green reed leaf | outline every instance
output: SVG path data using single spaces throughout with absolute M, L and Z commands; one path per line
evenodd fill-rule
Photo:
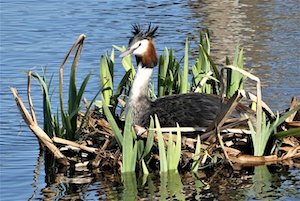
M 115 136 L 118 143 L 121 148 L 122 148 L 123 141 L 123 137 L 119 128 L 109 108 L 108 109 L 108 105 L 104 102 L 106 101 L 102 101 L 102 105 L 104 113 L 112 129 L 114 136 Z M 104 100 L 103 94 L 101 92 L 101 99 Z
M 142 158 L 143 158 L 149 154 L 153 146 L 154 140 L 154 121 L 152 116 L 151 115 L 149 130 L 148 128 L 148 133 L 145 147 L 144 152 L 142 156 Z
M 165 147 L 163 138 L 160 125 L 159 120 L 156 114 L 155 115 L 155 123 L 157 131 L 158 139 L 159 154 L 160 160 L 160 173 L 163 173 L 168 171 L 167 161 Z
M 137 145 L 133 145 L 133 141 L 132 124 L 131 112 L 128 112 L 126 116 L 125 126 L 124 129 L 123 137 L 122 158 L 122 173 L 127 172 L 132 172 L 133 167 L 132 167 L 134 162 L 136 162 L 136 157 L 134 160 L 134 146 L 135 146 L 137 150 Z
M 189 61 L 189 46 L 188 42 L 189 44 L 188 38 L 186 38 L 185 48 L 184 59 L 184 63 L 183 72 L 182 76 L 181 83 L 180 93 L 187 93 L 189 89 L 188 75 Z
M 200 135 L 197 136 L 197 141 L 196 146 L 195 153 L 193 158 L 192 169 L 193 172 L 197 172 L 199 168 L 200 158 L 201 144 Z
M 110 100 L 113 93 L 113 82 L 112 77 L 110 72 L 108 63 L 107 56 L 101 56 L 100 61 L 100 74 L 101 82 L 103 97 L 105 99 L 101 99 L 108 105 L 110 105 Z

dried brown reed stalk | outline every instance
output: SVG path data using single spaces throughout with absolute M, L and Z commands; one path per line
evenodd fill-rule
M 82 144 L 79 144 L 75 142 L 68 140 L 56 137 L 54 137 L 52 138 L 53 142 L 60 144 L 71 145 L 69 146 L 75 147 L 88 152 L 92 153 L 96 153 L 97 151 L 97 149 L 92 147 L 88 147 Z
M 238 103 L 241 98 L 239 91 L 237 91 L 230 99 L 222 109 L 220 113 L 217 116 L 214 121 L 206 130 L 206 132 L 212 131 L 215 128 L 219 130 L 223 125 L 229 117 L 232 112 L 233 112 L 236 107 Z
M 26 108 L 22 100 L 19 96 L 16 88 L 11 88 L 11 91 L 15 99 L 17 105 L 24 120 L 28 126 L 32 131 L 41 143 L 44 145 L 51 151 L 58 162 L 64 165 L 69 165 L 68 159 L 66 158 L 54 144 L 53 142 L 45 132 L 37 125 L 35 114 L 33 113 L 30 114 Z M 33 106 L 31 101 L 28 102 L 32 105 L 30 107 L 33 111 Z M 29 94 L 30 96 L 30 91 Z

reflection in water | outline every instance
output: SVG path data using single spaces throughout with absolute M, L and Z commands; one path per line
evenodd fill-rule
M 204 1 L 199 0 L 197 1 L 189 1 L 189 6 L 194 18 L 198 19 L 197 28 L 209 28 L 212 33 L 212 55 L 216 58 L 218 62 L 225 63 L 225 56 L 233 57 L 235 46 L 239 43 L 245 50 L 245 54 L 246 68 L 255 69 L 253 73 L 261 79 L 263 88 L 263 96 L 268 105 L 273 109 L 278 110 L 286 109 L 292 96 L 300 96 L 300 79 L 298 79 L 300 72 L 300 62 L 299 58 L 300 52 L 299 46 L 300 42 L 300 34 L 299 23 L 300 15 L 299 4 L 292 0 L 286 1 L 263 1 L 255 0 L 251 1 L 241 0 Z M 253 84 L 247 87 L 252 90 Z M 285 80 L 289 77 L 289 81 Z
M 239 42 L 247 50 L 252 49 L 252 47 L 245 47 L 244 42 L 248 43 L 252 38 L 255 31 L 251 26 L 249 27 L 250 22 L 242 8 L 246 6 L 238 1 L 230 0 L 223 1 L 215 1 L 208 3 L 202 1 L 190 2 L 190 7 L 194 18 L 202 19 L 199 23 L 198 28 L 204 28 L 202 27 L 208 28 L 212 33 L 212 52 L 217 58 L 219 62 L 225 63 L 225 56 L 233 56 L 235 47 Z
M 252 178 L 253 182 L 252 186 L 249 190 L 249 197 L 256 197 L 260 199 L 262 199 L 266 198 L 269 200 L 273 199 L 272 198 L 272 180 L 274 179 L 269 171 L 267 166 L 256 166 L 254 170 L 254 174 Z
M 42 150 L 41 150 L 37 159 L 37 162 L 34 173 L 34 182 L 33 184 L 34 190 L 31 197 L 28 200 L 38 199 L 41 194 L 43 200 L 55 200 L 59 199 L 74 200 L 80 200 L 85 198 L 85 194 L 88 190 L 88 188 L 93 182 L 95 176 L 88 172 L 75 172 L 65 167 L 58 169 L 58 165 L 56 164 L 54 159 L 52 155 L 47 154 Z M 46 186 L 44 187 L 39 186 L 39 178 L 41 174 L 40 171 L 42 168 L 43 160 L 45 164 L 45 180 Z M 40 190 L 40 192 L 37 191 Z
M 215 168 L 211 171 L 200 171 L 196 173 L 186 173 L 181 175 L 175 172 L 171 172 L 164 174 L 151 174 L 151 175 L 137 178 L 135 174 L 129 173 L 118 175 L 108 172 L 87 171 L 77 172 L 71 169 L 60 169 L 54 168 L 54 162 L 49 159 L 45 168 L 45 174 L 46 186 L 42 188 L 38 183 L 39 172 L 43 157 L 43 153 L 41 152 L 37 161 L 34 181 L 34 190 L 29 200 L 39 199 L 48 200 L 147 200 L 238 200 L 257 199 L 270 200 L 277 199 L 283 196 L 297 196 L 300 191 L 299 187 L 295 188 L 289 188 L 289 186 L 297 186 L 299 183 L 299 179 L 293 177 L 293 175 L 283 170 L 281 166 L 261 166 L 243 169 L 236 172 L 224 167 Z M 40 194 L 36 193 L 41 187 Z M 52 165 L 48 162 L 52 162 Z
M 162 200 L 161 201 L 170 199 L 173 200 L 185 200 L 185 197 L 183 193 L 187 193 L 185 192 L 183 192 L 183 185 L 181 181 L 181 177 L 177 172 L 173 171 L 169 172 L 160 174 L 160 177 L 159 200 Z
M 200 23 L 199 27 L 203 27 L 209 28 L 212 32 L 212 50 L 219 62 L 225 63 L 225 57 L 228 56 L 233 57 L 236 45 L 239 44 L 245 49 L 246 61 L 251 63 L 251 67 L 260 66 L 264 63 L 269 55 L 267 50 L 266 43 L 262 43 L 261 41 L 269 41 L 271 38 L 270 32 L 272 29 L 270 22 L 263 16 L 264 12 L 259 9 L 259 1 L 250 1 L 244 3 L 234 0 L 227 0 L 225 1 L 218 1 L 206 3 L 199 1 L 190 5 L 192 12 L 194 16 L 203 19 Z M 260 41 L 259 43 L 255 41 Z
M 33 200 L 36 196 L 37 191 L 38 193 L 39 187 L 39 182 L 38 184 L 39 179 L 41 166 L 43 164 L 44 156 L 43 158 L 44 154 L 44 153 L 42 149 L 40 149 L 40 151 L 38 155 L 37 161 L 34 171 L 33 179 L 34 183 L 32 185 L 34 189 L 34 190 L 31 197 L 27 200 Z
M 126 174 L 122 174 L 123 186 L 124 184 L 123 195 L 122 200 L 126 201 L 137 200 L 137 192 L 138 194 L 137 187 L 137 182 L 135 173 L 124 173 Z

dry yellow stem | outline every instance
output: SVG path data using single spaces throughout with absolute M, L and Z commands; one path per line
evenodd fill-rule
M 49 137 L 38 125 L 34 119 L 36 118 L 34 117 L 33 119 L 32 117 L 26 108 L 23 102 L 19 96 L 16 88 L 11 88 L 11 90 L 21 114 L 24 120 L 28 126 L 32 131 L 41 143 L 47 147 L 54 155 L 54 156 L 57 160 L 59 162 L 64 165 L 69 165 L 69 163 L 67 159 L 53 143 L 53 142 Z

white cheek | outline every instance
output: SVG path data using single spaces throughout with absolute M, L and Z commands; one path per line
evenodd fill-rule
M 148 40 L 144 40 L 140 42 L 141 44 L 137 49 L 133 51 L 133 54 L 136 55 L 143 55 L 147 50 L 148 44 Z

